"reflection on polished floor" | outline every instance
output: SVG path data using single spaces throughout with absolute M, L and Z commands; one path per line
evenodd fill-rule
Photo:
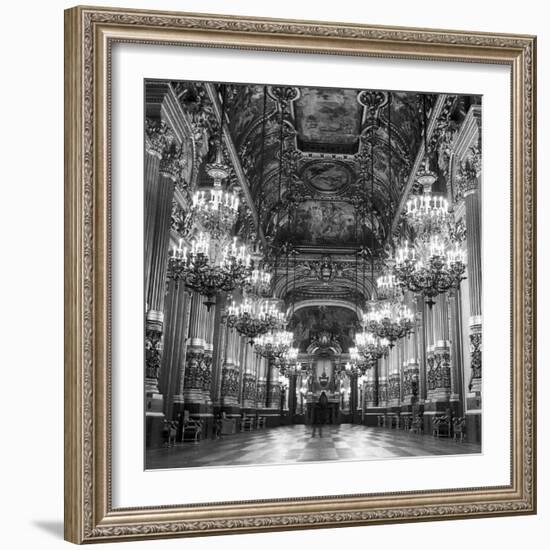
M 204 440 L 197 444 L 191 443 L 181 443 L 174 447 L 148 450 L 146 454 L 147 469 L 234 465 L 266 464 L 337 460 L 360 460 L 418 456 L 465 454 L 481 453 L 480 444 L 462 443 L 446 439 L 437 439 L 429 435 L 420 435 L 397 430 L 348 424 L 324 426 L 322 438 L 311 435 L 311 427 L 302 425 L 284 426 L 226 436 L 217 440 Z

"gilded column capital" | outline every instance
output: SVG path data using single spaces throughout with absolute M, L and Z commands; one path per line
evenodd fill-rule
M 162 158 L 163 154 L 171 145 L 174 139 L 174 135 L 172 130 L 167 123 L 161 120 L 146 118 L 145 123 L 146 148 L 147 152 L 158 157 L 159 159 Z
M 477 190 L 479 186 L 479 182 L 481 174 L 482 163 L 481 158 L 481 150 L 477 147 L 472 147 L 470 150 L 468 155 L 461 161 L 456 173 L 456 178 L 455 201 L 459 201 Z
M 174 143 L 172 143 L 170 147 L 163 152 L 160 164 L 160 173 L 166 177 L 169 178 L 176 183 L 180 184 L 183 179 L 184 170 L 187 163 L 186 155 L 183 147 Z
M 181 238 L 185 238 L 189 236 L 193 226 L 194 218 L 193 214 L 191 210 L 186 210 L 179 205 L 176 201 L 174 201 L 171 214 L 171 230 L 176 232 Z

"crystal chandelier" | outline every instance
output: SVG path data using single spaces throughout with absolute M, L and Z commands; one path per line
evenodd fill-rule
M 436 195 L 432 193 L 432 187 L 436 180 L 436 176 L 434 172 L 430 171 L 427 158 L 423 169 L 417 176 L 417 181 L 422 187 L 423 193 L 419 195 L 415 195 L 408 199 L 406 206 L 405 216 L 408 223 L 416 232 L 418 235 L 438 233 L 442 233 L 451 220 L 451 215 L 449 211 L 449 204 L 446 198 L 441 195 Z
M 345 363 L 344 368 L 344 372 L 349 376 L 355 376 L 361 374 L 363 374 L 363 370 L 361 366 L 354 362 L 349 362 L 349 361 Z
M 174 247 L 169 257 L 168 272 L 168 277 L 177 282 L 182 280 L 187 287 L 199 293 L 207 298 L 205 304 L 209 310 L 214 303 L 214 296 L 221 291 L 229 292 L 244 284 L 250 273 L 250 257 L 244 245 L 238 246 L 236 236 L 230 243 L 212 239 L 209 234 L 200 233 L 197 237 L 192 240 L 190 248 L 182 245 L 184 240 L 180 239 L 178 247 Z
M 249 343 L 253 344 L 255 338 L 281 326 L 284 320 L 284 314 L 272 303 L 251 300 L 246 298 L 241 304 L 236 305 L 234 300 L 228 309 L 227 322 L 228 326 L 236 329 L 241 334 L 249 338 Z
M 213 186 L 196 190 L 193 195 L 191 209 L 200 227 L 215 239 L 219 239 L 226 235 L 231 234 L 237 218 L 239 203 L 239 199 L 235 191 L 224 191 L 221 183 L 230 175 L 230 167 L 224 163 L 223 152 L 223 130 L 225 118 L 225 86 L 223 86 L 219 131 L 215 161 L 206 165 L 206 173 L 213 179 Z
M 271 283 L 272 277 L 271 273 L 264 269 L 255 266 L 251 271 L 245 282 L 244 289 L 247 295 L 250 295 L 259 298 L 265 298 L 271 295 Z
M 367 369 L 363 362 L 357 347 L 351 347 L 349 350 L 349 360 L 342 366 L 340 365 L 339 371 L 348 375 L 353 374 L 357 374 L 362 373 Z
M 276 330 L 258 337 L 254 339 L 254 348 L 257 353 L 263 357 L 279 360 L 283 359 L 285 355 L 291 347 L 293 339 L 293 335 L 291 332 L 284 330 Z
M 430 154 L 427 136 L 428 128 L 426 97 L 425 93 L 422 97 L 423 109 L 423 134 L 425 161 L 421 169 L 417 175 L 416 180 L 422 189 L 422 194 L 413 196 L 407 201 L 405 216 L 409 225 L 414 229 L 419 236 L 443 232 L 444 228 L 451 220 L 448 201 L 441 195 L 434 195 L 432 192 L 433 185 L 437 180 L 437 176 L 434 172 L 430 170 L 429 161 Z
M 357 361 L 361 357 L 365 359 L 370 364 L 387 355 L 389 351 L 390 343 L 386 338 L 380 338 L 366 331 L 362 331 L 355 334 L 355 348 L 350 348 L 350 357 Z
M 390 266 L 390 269 L 378 277 L 376 282 L 378 299 L 387 300 L 394 301 L 402 298 L 402 289 Z
M 465 254 L 458 242 L 453 243 L 449 242 L 440 235 L 434 234 L 426 242 L 416 241 L 416 247 L 409 247 L 407 240 L 403 247 L 399 248 L 396 255 L 396 262 L 394 268 L 394 273 L 400 283 L 413 292 L 422 293 L 431 308 L 435 302 L 433 298 L 451 289 L 459 286 L 464 277 L 466 267 L 465 262 Z
M 286 362 L 290 363 L 295 364 L 298 356 L 299 351 L 298 348 L 292 347 L 290 347 L 288 351 L 286 353 L 284 358 Z
M 410 309 L 402 304 L 397 302 L 387 302 L 378 306 L 373 305 L 370 310 L 363 315 L 363 321 L 366 331 L 385 339 L 389 342 L 389 347 L 393 347 L 395 341 L 412 333 L 414 326 L 414 316 Z
M 231 233 L 237 218 L 239 203 L 239 199 L 235 191 L 222 191 L 222 181 L 229 176 L 229 167 L 224 164 L 220 145 L 217 150 L 216 161 L 206 167 L 207 174 L 213 179 L 213 186 L 208 188 L 202 188 L 195 191 L 192 197 L 192 210 L 199 225 L 215 239 Z
M 302 368 L 301 364 L 297 362 L 299 352 L 298 348 L 291 346 L 281 359 L 280 370 L 281 374 L 296 374 L 302 372 Z

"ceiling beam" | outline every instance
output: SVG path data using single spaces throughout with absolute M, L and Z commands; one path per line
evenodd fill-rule
M 388 235 L 386 241 L 390 240 L 397 228 L 402 212 L 405 207 L 410 192 L 415 182 L 416 175 L 420 168 L 425 155 L 424 138 L 421 143 L 407 181 L 401 195 L 400 201 L 392 222 L 391 230 Z M 447 94 L 439 94 L 428 122 L 427 135 L 426 143 L 430 143 L 438 120 L 443 111 L 447 98 Z
M 227 124 L 223 125 L 223 138 L 234 170 L 245 197 L 246 203 L 249 209 L 258 232 L 258 236 L 264 249 L 267 250 L 267 245 L 261 224 L 259 222 L 258 213 L 252 195 L 247 177 L 244 171 L 234 143 Z M 221 105 L 215 88 L 212 83 L 205 83 L 206 90 L 213 106 L 214 112 L 219 123 L 221 119 Z

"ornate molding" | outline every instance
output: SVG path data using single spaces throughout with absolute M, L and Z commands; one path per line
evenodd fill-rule
M 171 230 L 177 233 L 183 239 L 187 238 L 190 234 L 193 227 L 194 217 L 190 210 L 184 210 L 178 202 L 174 201 L 173 203 L 171 217 Z
M 481 171 L 481 150 L 477 147 L 471 147 L 468 154 L 461 161 L 456 173 L 455 183 L 456 182 L 454 201 L 458 202 L 463 199 L 469 194 L 475 192 L 479 187 L 479 182 Z
M 233 368 L 229 368 L 224 366 L 222 369 L 222 380 L 221 393 L 222 397 L 238 399 L 239 390 L 240 382 L 240 374 L 238 370 Z
M 482 334 L 481 330 L 472 330 L 469 336 L 470 342 L 471 371 L 471 378 L 469 384 L 469 388 L 472 389 L 474 379 L 482 379 Z
M 160 173 L 178 183 L 178 186 L 181 186 L 183 177 L 182 176 L 187 163 L 185 150 L 183 146 L 172 143 L 169 149 L 165 150 L 160 161 Z
M 201 16 L 79 8 L 66 11 L 66 23 L 73 48 L 67 51 L 67 64 L 73 77 L 66 95 L 68 136 L 72 136 L 67 151 L 67 200 L 73 206 L 67 215 L 68 237 L 66 244 L 70 281 L 66 301 L 68 324 L 71 328 L 66 358 L 69 395 L 67 402 L 68 418 L 83 418 L 77 427 L 71 420 L 69 437 L 78 457 L 66 455 L 71 476 L 67 488 L 70 499 L 67 537 L 76 542 L 148 537 L 155 535 L 222 533 L 284 529 L 290 527 L 336 526 L 447 517 L 458 518 L 515 513 L 531 513 L 535 510 L 534 413 L 535 280 L 534 276 L 535 232 L 534 101 L 535 42 L 532 37 L 494 35 L 490 34 L 372 27 L 234 18 L 221 16 Z M 401 506 L 398 501 L 385 507 L 353 511 L 321 511 L 332 503 L 338 509 L 340 497 L 323 497 L 315 511 L 306 513 L 280 511 L 265 516 L 260 502 L 242 516 L 210 519 L 200 518 L 201 508 L 197 507 L 197 518 L 164 522 L 161 508 L 156 508 L 157 521 L 139 520 L 121 514 L 118 520 L 111 515 L 109 461 L 104 472 L 94 458 L 103 449 L 110 458 L 110 443 L 99 439 L 98 420 L 109 409 L 108 396 L 104 407 L 97 399 L 98 394 L 109 395 L 110 377 L 96 376 L 97 369 L 104 366 L 109 376 L 109 366 L 100 362 L 103 349 L 97 349 L 107 327 L 95 313 L 103 298 L 97 294 L 97 284 L 102 272 L 108 272 L 107 251 L 95 246 L 104 237 L 96 222 L 104 213 L 95 200 L 109 184 L 96 174 L 94 164 L 99 152 L 94 133 L 97 120 L 95 106 L 96 28 L 105 23 L 112 29 L 123 25 L 127 30 L 148 27 L 150 36 L 160 29 L 196 29 L 210 32 L 247 33 L 259 36 L 281 36 L 280 48 L 286 49 L 284 37 L 350 38 L 363 41 L 364 55 L 377 53 L 377 44 L 410 44 L 407 51 L 397 47 L 395 57 L 457 60 L 463 55 L 466 62 L 475 52 L 478 61 L 490 60 L 489 51 L 509 65 L 515 64 L 516 87 L 521 89 L 514 102 L 515 114 L 522 120 L 518 127 L 523 134 L 514 136 L 522 145 L 514 160 L 518 180 L 514 183 L 518 200 L 514 221 L 515 234 L 521 236 L 517 252 L 521 271 L 516 282 L 518 295 L 513 312 L 521 321 L 522 332 L 514 335 L 523 364 L 513 366 L 521 371 L 521 386 L 517 388 L 519 405 L 512 413 L 519 416 L 515 425 L 524 447 L 517 450 L 517 494 L 503 492 L 500 498 L 486 499 L 486 490 L 469 489 L 466 503 Z M 95 496 L 98 490 L 106 490 L 106 510 L 98 509 Z M 109 518 L 110 524 L 100 524 L 104 517 L 95 515 L 98 510 Z M 357 506 L 369 506 L 367 496 Z M 310 504 L 315 505 L 316 499 L 299 499 Z M 156 43 L 153 37 L 139 43 Z M 439 46 L 447 46 L 444 54 Z M 107 90 L 111 84 L 107 74 Z M 284 505 L 292 510 L 292 502 Z
M 388 100 L 388 94 L 389 93 L 377 90 L 365 90 L 358 93 L 357 100 L 366 110 L 367 119 L 373 124 L 377 121 L 380 111 L 386 104 Z
M 175 137 L 170 127 L 164 121 L 147 118 L 145 120 L 146 150 L 150 153 L 162 158 L 163 154 L 170 146 L 173 142 Z

